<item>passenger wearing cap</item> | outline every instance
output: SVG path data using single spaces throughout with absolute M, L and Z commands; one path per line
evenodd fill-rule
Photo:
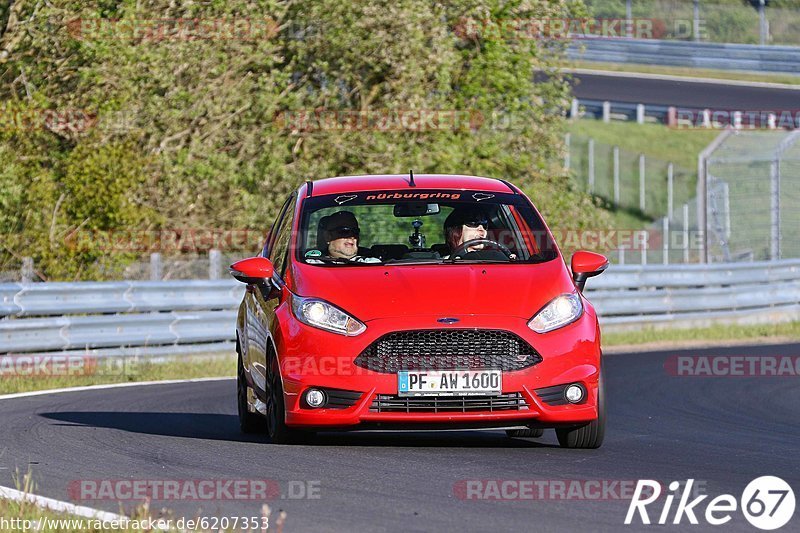
M 323 254 L 330 258 L 341 259 L 358 262 L 374 263 L 381 262 L 378 258 L 364 256 L 358 252 L 366 249 L 359 250 L 358 243 L 360 232 L 358 222 L 354 214 L 349 211 L 339 211 L 321 219 L 319 224 L 318 245 Z M 314 262 L 313 258 L 306 262 Z

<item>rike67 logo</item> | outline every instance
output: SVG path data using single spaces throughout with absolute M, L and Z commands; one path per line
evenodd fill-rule
M 675 481 L 671 482 L 660 512 L 657 516 L 656 523 L 662 525 L 669 523 L 672 514 L 671 524 L 680 524 L 684 517 L 691 524 L 698 525 L 698 515 L 711 525 L 723 525 L 731 521 L 738 508 L 752 526 L 762 530 L 775 530 L 787 524 L 793 516 L 795 508 L 795 496 L 791 486 L 782 479 L 774 476 L 762 476 L 751 481 L 745 488 L 739 500 L 729 494 L 719 495 L 706 503 L 705 511 L 701 512 L 701 504 L 709 495 L 700 495 L 691 500 L 694 479 L 688 479 L 685 484 Z M 633 523 L 637 515 L 642 524 L 651 525 L 651 518 L 648 511 L 657 511 L 656 501 L 660 498 L 662 491 L 660 483 L 654 480 L 638 480 L 624 523 L 628 525 Z M 673 515 L 672 505 L 677 496 L 679 500 Z M 684 490 L 677 494 L 682 485 Z

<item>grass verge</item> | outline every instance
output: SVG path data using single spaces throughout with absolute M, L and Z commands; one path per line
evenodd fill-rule
M 706 129 L 682 129 L 670 128 L 665 125 L 648 123 L 640 125 L 633 121 L 625 122 L 621 121 L 605 123 L 600 120 L 590 119 L 581 119 L 569 122 L 568 131 L 574 135 L 594 138 L 597 143 L 619 146 L 623 150 L 639 153 L 692 170 L 696 169 L 698 154 L 722 132 Z
M 153 381 L 207 377 L 218 377 L 235 376 L 236 366 L 236 354 L 219 354 L 204 356 L 194 356 L 184 359 L 159 361 L 142 357 L 136 358 L 129 357 L 109 360 L 107 364 L 101 363 L 97 366 L 85 366 L 71 375 L 69 371 L 61 373 L 66 375 L 53 375 L 53 373 L 28 373 L 24 367 L 4 368 L 0 378 L 0 394 L 114 383 Z
M 728 343 L 743 344 L 747 342 L 760 343 L 773 342 L 778 343 L 785 342 L 800 341 L 800 321 L 794 322 L 753 325 L 717 325 L 707 328 L 658 330 L 650 328 L 627 332 L 611 332 L 603 333 L 603 345 L 610 348 L 633 347 L 650 347 L 657 348 L 662 346 L 666 348 L 683 346 L 692 347 Z

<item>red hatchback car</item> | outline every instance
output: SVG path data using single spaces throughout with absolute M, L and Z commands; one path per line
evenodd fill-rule
M 560 445 L 573 448 L 597 448 L 603 441 L 605 421 L 599 326 L 595 311 L 581 293 L 587 278 L 600 273 L 609 265 L 605 256 L 579 251 L 572 258 L 570 273 L 544 222 L 528 198 L 515 186 L 503 180 L 457 175 L 409 175 L 337 177 L 304 184 L 286 200 L 260 255 L 231 265 L 231 275 L 247 285 L 236 326 L 238 361 L 238 412 L 243 432 L 267 431 L 273 443 L 288 442 L 320 430 L 502 428 L 515 437 L 541 437 L 544 428 L 555 428 Z

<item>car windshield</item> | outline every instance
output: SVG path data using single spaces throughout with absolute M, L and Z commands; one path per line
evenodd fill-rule
M 468 262 L 497 263 L 538 263 L 554 259 L 559 255 L 541 219 L 522 195 L 491 192 L 448 190 L 375 191 L 313 197 L 306 200 L 303 205 L 297 249 L 297 261 L 320 266 L 407 264 L 447 264 Z

